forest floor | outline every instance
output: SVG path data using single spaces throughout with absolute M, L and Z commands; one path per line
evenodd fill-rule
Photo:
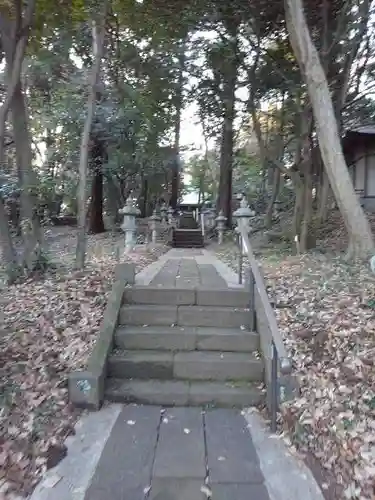
M 346 234 L 338 214 L 334 214 L 322 234 L 316 250 L 300 256 L 294 255 L 289 245 L 272 243 L 259 234 L 252 237 L 254 249 L 265 276 L 269 293 L 275 300 L 277 321 L 292 359 L 295 373 L 300 384 L 300 398 L 283 405 L 280 423 L 280 435 L 288 444 L 292 452 L 303 456 L 318 481 L 327 500 L 351 499 L 368 500 L 375 499 L 375 275 L 371 273 L 368 264 L 355 264 L 346 262 L 342 251 L 347 247 Z M 237 250 L 231 242 L 221 247 L 213 247 L 219 257 L 233 268 L 237 269 Z
M 107 233 L 88 237 L 88 253 L 86 269 L 82 272 L 73 271 L 76 240 L 76 228 L 60 227 L 48 230 L 45 234 L 51 260 L 55 266 L 45 274 L 9 287 L 2 285 L 0 292 L 0 500 L 13 498 L 13 493 L 28 495 L 47 468 L 53 467 L 66 453 L 63 440 L 71 433 L 79 413 L 70 406 L 67 397 L 67 374 L 72 370 L 84 367 L 88 356 L 95 341 L 105 305 L 113 280 L 118 253 L 124 238 L 122 233 Z M 169 248 L 161 245 L 151 250 L 140 245 L 126 258 L 121 257 L 121 263 L 128 260 L 135 263 L 137 272 L 148 265 Z

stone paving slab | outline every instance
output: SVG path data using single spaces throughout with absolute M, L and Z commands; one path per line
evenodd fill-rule
M 192 479 L 196 479 L 203 482 L 206 475 L 205 456 L 205 447 L 202 411 L 198 408 L 174 408 L 165 412 L 161 423 L 156 456 L 153 471 L 153 478 Z
M 211 264 L 198 264 L 198 268 L 200 273 L 200 284 L 205 287 L 210 288 L 227 288 L 227 283 L 223 277 L 219 274 L 215 267 Z
M 205 415 L 205 427 L 207 446 L 207 461 L 210 479 L 210 483 L 251 484 L 259 484 L 263 483 L 264 479 L 260 469 L 257 453 L 246 425 L 246 422 L 242 415 L 236 410 L 217 409 L 214 411 L 207 411 Z
M 211 288 L 218 288 L 227 289 L 227 282 L 220 274 L 214 265 L 210 263 L 206 263 L 198 262 L 196 258 L 172 258 L 164 261 L 163 264 L 149 283 L 151 287 L 157 287 L 161 286 L 165 287 L 192 288 L 200 287 Z
M 264 484 L 255 484 L 251 485 L 243 484 L 215 484 L 211 486 L 212 496 L 212 500 L 270 500 L 267 489 Z
M 76 426 L 77 435 L 67 438 L 68 454 L 54 469 L 49 470 L 32 495 L 31 500 L 206 500 L 211 490 L 211 500 L 323 500 L 323 496 L 310 472 L 302 462 L 290 454 L 281 440 L 270 434 L 258 413 L 244 411 L 245 424 L 241 413 L 213 409 L 203 415 L 199 409 L 192 413 L 190 408 L 173 409 L 163 412 L 159 406 L 110 405 L 98 412 L 83 416 Z M 244 483 L 224 482 L 226 472 L 215 482 L 215 458 L 226 457 L 217 462 L 229 464 L 227 468 L 232 470 L 236 463 L 242 469 L 241 458 L 247 462 L 253 452 L 252 443 L 255 447 L 265 483 Z M 169 461 L 160 465 L 161 474 L 178 474 L 183 477 L 152 476 L 155 463 L 164 457 Z M 208 475 L 202 483 L 201 477 L 188 478 L 189 471 L 203 476 L 205 470 Z M 202 449 L 208 442 L 204 454 L 207 461 L 202 465 Z M 168 447 L 175 447 L 177 451 L 168 453 Z M 201 465 L 191 464 L 193 456 Z M 179 417 L 174 427 L 172 416 Z M 161 423 L 161 418 L 168 418 L 168 422 Z M 220 440 L 227 445 L 220 448 Z M 247 424 L 248 433 L 243 432 Z M 186 475 L 182 475 L 181 471 L 186 471 Z M 203 485 L 208 488 L 201 491 Z M 188 437 L 192 437 L 190 445 Z
M 201 480 L 186 478 L 167 478 L 169 479 L 161 478 L 154 478 L 152 484 L 150 495 L 147 500 L 207 500 L 207 496 L 202 491 L 202 487 L 204 484 Z
M 129 406 L 124 407 L 103 450 L 99 464 L 90 486 L 84 500 L 131 500 L 144 500 L 149 490 L 156 446 L 161 417 L 161 407 Z
M 151 264 L 136 275 L 136 284 L 143 285 L 147 285 L 151 284 L 158 274 L 166 264 L 167 261 L 176 261 L 175 266 L 179 266 L 179 261 L 182 259 L 194 260 L 198 265 L 212 265 L 218 273 L 219 277 L 223 278 L 227 286 L 232 289 L 235 288 L 244 289 L 244 285 L 238 285 L 238 275 L 224 263 L 217 258 L 215 254 L 205 249 L 177 249 L 175 248 L 170 250 L 156 261 Z M 169 277 L 169 286 L 173 286 L 172 284 L 173 278 Z M 172 270 L 169 276 L 173 276 Z M 172 262 L 168 265 L 171 266 Z

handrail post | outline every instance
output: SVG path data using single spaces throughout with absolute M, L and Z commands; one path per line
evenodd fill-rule
M 238 233 L 238 243 L 239 253 L 238 272 L 238 280 L 240 285 L 242 284 L 243 264 L 243 245 L 242 238 L 240 233 Z
M 271 376 L 271 432 L 275 433 L 277 429 L 277 422 L 278 400 L 278 353 L 274 342 L 272 340 L 272 353 Z
M 248 279 L 249 301 L 249 306 L 250 314 L 249 325 L 249 329 L 252 331 L 256 331 L 256 321 L 255 298 L 255 284 L 254 275 L 251 267 L 249 267 L 248 272 Z

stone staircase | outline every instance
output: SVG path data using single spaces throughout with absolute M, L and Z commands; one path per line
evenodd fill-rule
M 202 248 L 204 245 L 204 239 L 201 231 L 198 227 L 198 224 L 194 218 L 192 213 L 183 213 L 180 218 L 179 227 L 174 229 L 173 234 L 173 238 L 172 242 L 174 248 Z
M 174 248 L 204 248 L 204 241 L 203 236 L 200 229 L 184 229 L 176 228 L 173 232 L 173 238 L 172 243 Z
M 247 309 L 248 295 L 244 290 L 232 289 L 183 288 L 140 285 L 126 288 L 118 326 L 114 339 L 114 349 L 108 360 L 105 394 L 107 400 L 118 402 L 130 402 L 168 406 L 190 405 L 203 406 L 241 407 L 260 404 L 265 399 L 262 385 L 264 366 L 258 352 L 259 334 L 248 330 L 249 313 Z

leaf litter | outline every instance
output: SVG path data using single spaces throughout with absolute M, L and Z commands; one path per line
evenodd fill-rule
M 45 472 L 56 465 L 68 454 L 64 442 L 66 437 L 74 432 L 74 425 L 80 413 L 68 403 L 67 375 L 73 370 L 84 368 L 96 339 L 103 312 L 114 278 L 114 271 L 117 259 L 112 250 L 114 245 L 102 236 L 89 237 L 88 261 L 85 271 L 72 271 L 72 250 L 75 244 L 75 238 L 63 235 L 59 240 L 59 245 L 51 245 L 53 254 L 62 264 L 56 269 L 44 275 L 1 289 L 0 295 L 0 498 L 5 500 L 15 494 L 26 496 L 30 494 Z M 135 263 L 137 272 L 158 258 L 168 248 L 161 245 L 152 249 L 140 246 L 120 260 Z
M 257 257 L 265 277 L 269 294 L 275 301 L 275 311 L 279 327 L 293 362 L 294 373 L 297 377 L 300 388 L 299 398 L 282 405 L 279 431 L 284 433 L 285 440 L 302 455 L 314 474 L 327 500 L 351 499 L 368 500 L 375 498 L 375 278 L 367 265 L 347 263 L 339 252 L 323 254 L 316 252 L 300 256 L 275 255 L 275 251 L 261 254 Z M 236 251 L 232 244 L 222 248 L 216 247 L 217 256 L 233 268 L 237 270 Z

